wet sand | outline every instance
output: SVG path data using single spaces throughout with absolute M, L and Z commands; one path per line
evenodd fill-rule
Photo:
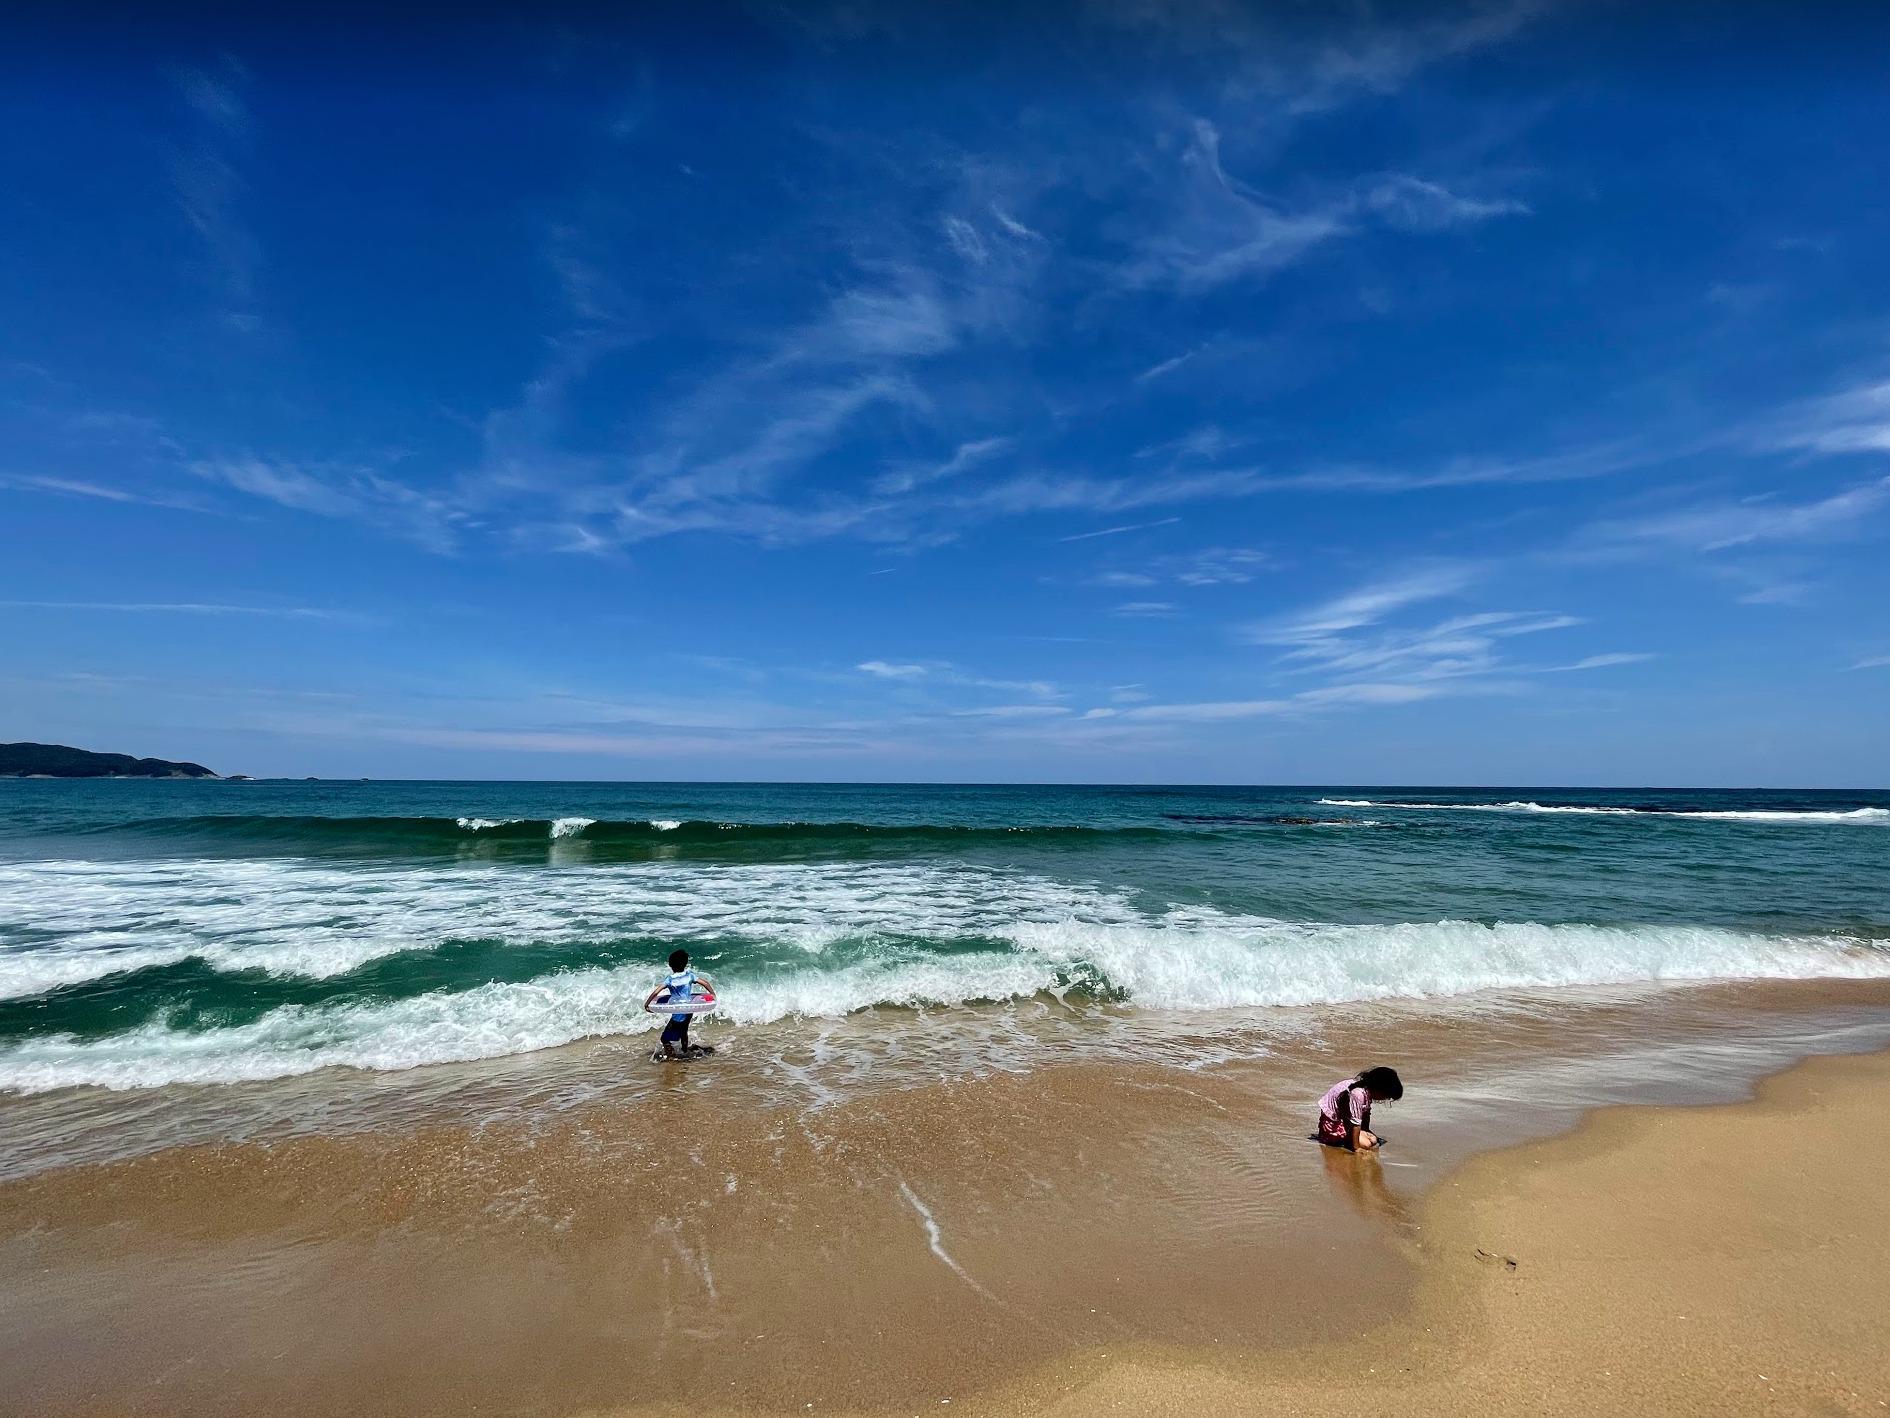
M 0 1186 L 0 1411 L 42 1413 L 889 1412 L 1101 1412 L 1350 1412 L 1391 1399 L 1411 1411 L 1741 1410 L 1871 1412 L 1886 1391 L 1884 1243 L 1876 1229 L 1890 1063 L 1882 1056 L 1814 1062 L 1769 1085 L 1757 1105 L 1601 1111 L 1572 1137 L 1473 1158 L 1502 1117 L 1543 1133 L 1652 1076 L 1663 1098 L 1723 1098 L 1796 1055 L 1881 1041 L 1887 1013 L 1878 987 L 1840 994 L 1824 989 L 1733 990 L 1559 1012 L 1552 1023 L 1518 1014 L 1334 1013 L 1256 1056 L 1202 1069 L 1085 1061 L 830 1098 L 767 1101 L 779 1067 L 730 1047 L 711 1064 L 640 1071 L 632 1093 L 524 1116 L 508 1111 L 353 1131 L 167 1146 L 125 1158 L 53 1167 Z M 1407 1063 L 1425 1091 L 1377 1120 L 1394 1142 L 1381 1162 L 1307 1144 L 1308 1099 L 1366 1050 Z M 581 1051 L 533 1067 L 583 1071 L 598 1061 Z M 1657 1022 L 1666 1053 L 1632 1037 Z
M 971 1413 L 1076 1416 L 1116 1410 L 1149 1414 L 1595 1414 L 1873 1414 L 1890 1408 L 1890 1235 L 1882 1219 L 1882 1182 L 1890 1161 L 1890 1054 L 1810 1060 L 1762 1084 L 1756 1101 L 1705 1108 L 1629 1107 L 1598 1112 L 1571 1136 L 1477 1157 L 1448 1179 L 1420 1211 L 1422 1281 L 1411 1313 L 1340 1342 L 1239 1355 L 1192 1350 L 1079 1356 L 1005 1392 L 960 1401 Z M 1333 1158 L 1369 1173 L 1372 1161 Z
M 788 1110 L 695 1113 L 686 1090 L 672 1103 L 674 1140 L 653 1135 L 649 1114 L 594 1114 L 545 1130 L 434 1128 L 403 1135 L 177 1149 L 110 1166 L 54 1172 L 1 1189 L 0 1390 L 24 1411 L 85 1411 L 86 1396 L 103 1392 L 133 1411 L 254 1412 L 557 1412 L 618 1402 L 656 1384 L 699 1404 L 732 1399 L 757 1408 L 895 1407 L 940 1387 L 989 1386 L 1068 1351 L 1128 1337 L 1177 1344 L 1208 1335 L 1236 1344 L 1259 1332 L 1300 1339 L 1372 1318 L 1381 1301 L 1367 1280 L 1385 1261 L 1378 1231 L 1354 1224 L 1349 1197 L 1317 1183 L 1320 1158 L 1310 1144 L 1287 1156 L 1313 1185 L 1279 1186 L 1225 1120 L 1254 1111 L 1246 1080 L 1180 1082 L 1147 1068 L 1108 1072 L 1092 1066 L 952 1083 L 839 1105 L 812 1117 Z M 1252 1274 L 1308 1274 L 1316 1261 L 1342 1280 L 1323 1292 L 1301 1284 L 1254 1296 Z M 1303 1225 L 1332 1230 L 1337 1245 L 1311 1257 L 1298 1240 Z

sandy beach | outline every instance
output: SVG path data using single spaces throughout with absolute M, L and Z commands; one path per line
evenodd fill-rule
M 512 1122 L 173 1146 L 123 1160 L 56 1168 L 0 1186 L 0 1407 L 30 1413 L 906 1413 L 944 1407 L 977 1413 L 1348 1413 L 1392 1401 L 1408 1412 L 1876 1412 L 1890 1393 L 1890 1302 L 1873 1197 L 1890 1145 L 1872 1125 L 1890 1088 L 1890 1054 L 1817 1058 L 1763 1084 L 1756 1102 L 1600 1108 L 1566 1136 L 1493 1151 L 1491 1099 L 1541 1031 L 1441 1019 L 1404 1021 L 1399 1045 L 1431 1080 L 1428 1096 L 1378 1120 L 1394 1139 L 1382 1162 L 1306 1144 L 1301 1100 L 1332 1067 L 1328 1040 L 1212 1071 L 1078 1064 L 863 1095 L 813 1109 L 739 1102 L 740 1046 L 708 1067 L 652 1071 L 657 1094 Z M 1671 1053 L 1660 1097 L 1738 1096 L 1740 1078 L 1709 1079 L 1734 1007 L 1771 996 L 1705 995 L 1690 1051 Z M 1540 1135 L 1570 1123 L 1570 1098 L 1609 1096 L 1607 1059 L 1531 1075 L 1516 1120 Z M 1834 1006 L 1823 989 L 1780 1011 L 1772 1027 L 1797 1040 Z M 625 1059 L 604 1045 L 533 1067 L 567 1071 Z M 1620 1029 L 1617 1009 L 1566 1018 L 1564 1034 Z M 1733 1048 L 1751 1076 L 1758 1048 L 1750 1023 Z M 691 1125 L 653 1129 L 651 1106 Z M 1449 1083 L 1449 1054 L 1476 1067 Z
M 1890 1054 L 1810 1060 L 1761 1084 L 1755 1101 L 1704 1108 L 1626 1107 L 1599 1111 L 1571 1135 L 1478 1157 L 1447 1179 L 1421 1209 L 1410 1238 L 1424 1275 L 1411 1313 L 1338 1342 L 1267 1354 L 1141 1353 L 1085 1356 L 989 1402 L 957 1400 L 973 1412 L 1077 1415 L 1118 1410 L 1150 1414 L 1569 1413 L 1609 1412 L 1866 1414 L 1890 1409 L 1890 1240 L 1876 1218 L 1890 1139 L 1881 1125 L 1890 1099 Z M 1369 1169 L 1369 1161 L 1333 1158 L 1335 1165 Z

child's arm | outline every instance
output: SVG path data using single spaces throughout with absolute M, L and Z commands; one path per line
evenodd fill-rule
M 669 986 L 665 982 L 652 990 L 646 999 L 644 1008 L 646 1012 L 654 1002 L 668 991 Z

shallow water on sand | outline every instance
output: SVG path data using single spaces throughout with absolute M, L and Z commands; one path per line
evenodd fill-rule
M 658 1068 L 611 1044 L 578 1045 L 517 1061 L 381 1075 L 378 1088 L 337 1100 L 345 1075 L 98 1097 L 97 1133 L 124 1126 L 123 1104 L 144 1102 L 134 1125 L 197 1145 L 77 1144 L 124 1160 L 46 1166 L 0 1188 L 0 1407 L 53 1413 L 120 1401 L 150 1412 L 562 1412 L 635 1400 L 652 1374 L 676 1401 L 771 1408 L 890 1407 L 971 1392 L 1074 1350 L 1132 1343 L 1267 1346 L 1309 1342 L 1387 1317 L 1410 1296 L 1420 1191 L 1470 1150 L 1553 1130 L 1603 1101 L 1738 1097 L 1752 1077 L 1793 1057 L 1890 1043 L 1890 985 L 1842 982 L 1589 995 L 1544 1015 L 1539 997 L 1488 998 L 1475 1011 L 1418 1004 L 1333 1007 L 1221 1037 L 1225 1056 L 1150 1050 L 1102 1064 L 1089 1051 L 1004 1054 L 925 1082 L 907 1068 L 896 1084 L 827 1088 L 817 1054 L 850 1046 L 787 1029 L 745 1031 L 711 1061 Z M 1367 1057 L 1396 1059 L 1411 1091 L 1374 1120 L 1391 1140 L 1383 1159 L 1347 1157 L 1305 1139 L 1322 1086 Z M 942 1060 L 960 1057 L 959 1022 L 911 1017 L 902 1032 Z M 247 1140 L 227 1141 L 228 1110 L 189 1117 L 193 1099 L 237 1094 L 255 1110 Z M 32 1108 L 58 1109 L 61 1094 L 15 1101 L 14 1134 Z M 48 1146 L 73 1115 L 49 1110 L 38 1125 Z M 851 1025 L 879 1039 L 886 1021 Z

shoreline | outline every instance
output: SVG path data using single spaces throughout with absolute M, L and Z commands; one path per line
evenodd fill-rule
M 644 1092 L 518 1119 L 180 1145 L 120 1160 L 52 1169 L 0 1189 L 0 1366 L 15 1375 L 0 1398 L 35 1412 L 93 1412 L 114 1397 L 150 1412 L 359 1412 L 650 1413 L 910 1412 L 949 1397 L 959 1412 L 1082 1414 L 1111 1406 L 1191 1413 L 1348 1412 L 1389 1393 L 1417 1411 L 1467 1411 L 1463 1375 L 1502 1393 L 1520 1343 L 1535 1375 L 1541 1336 L 1471 1342 L 1492 1279 L 1535 1296 L 1565 1266 L 1544 1260 L 1541 1235 L 1477 1231 L 1471 1245 L 1522 1263 L 1499 1274 L 1448 1238 L 1471 1235 L 1455 1206 L 1508 1195 L 1517 1178 L 1581 1176 L 1587 1151 L 1630 1159 L 1586 1188 L 1601 1197 L 1654 1196 L 1671 1159 L 1643 1157 L 1618 1117 L 1683 1134 L 1783 1096 L 1789 1131 L 1802 1130 L 1795 1078 L 1821 1069 L 1878 1111 L 1890 1093 L 1890 1054 L 1805 1055 L 1884 1042 L 1883 992 L 1872 988 L 1840 1028 L 1823 991 L 1737 992 L 1706 1002 L 1693 1044 L 1572 1054 L 1518 1086 L 1514 1059 L 1596 1023 L 1406 1022 L 1374 1010 L 1369 1035 L 1315 1033 L 1294 1051 L 1196 1073 L 1123 1060 L 964 1078 L 816 1106 L 758 1105 L 727 1085 L 774 1068 L 737 1050 L 709 1069 L 651 1070 Z M 1394 1144 L 1382 1163 L 1305 1144 L 1301 1094 L 1371 1035 L 1436 1060 L 1481 1048 L 1479 1065 L 1426 1084 L 1427 1105 L 1380 1118 Z M 1692 1144 L 1677 1178 L 1739 1183 L 1783 1150 L 1716 1137 Z M 1536 1140 L 1490 1150 L 1491 1101 L 1506 1098 Z M 629 1408 L 641 1375 L 662 1372 L 676 1400 Z M 1759 1000 L 1799 996 L 1810 1011 L 1760 1028 Z M 1753 1221 L 1722 1188 L 1701 1197 L 1734 1232 Z M 1883 1142 L 1862 1152 L 1813 1141 L 1814 1156 L 1885 1162 Z M 650 1136 L 650 1106 L 692 1122 L 674 1139 Z M 1389 1371 L 1333 1387 L 1331 1370 L 1360 1360 Z M 1610 1012 L 1610 1029 L 1651 1025 L 1643 1005 Z M 1864 1215 L 1853 1189 L 1820 1214 Z M 1527 1411 L 1555 1411 L 1559 1391 L 1531 1391 Z M 1667 1101 L 1609 1107 L 1623 1095 Z M 1334 1347 L 1330 1333 L 1372 1336 Z
M 1395 1319 L 1338 1342 L 1240 1352 L 1190 1347 L 1079 1355 L 1004 1391 L 954 1401 L 962 1412 L 1064 1418 L 1118 1408 L 1149 1414 L 1351 1414 L 1392 1402 L 1403 1414 L 1660 1412 L 1667 1413 L 1883 1413 L 1890 1405 L 1890 1235 L 1876 1222 L 1877 1179 L 1890 1164 L 1890 1137 L 1869 1122 L 1890 1110 L 1890 1052 L 1810 1057 L 1758 1081 L 1750 1098 L 1719 1104 L 1624 1104 L 1593 1109 L 1572 1132 L 1475 1155 L 1437 1182 L 1419 1205 L 1412 1241 L 1423 1271 L 1411 1306 Z

